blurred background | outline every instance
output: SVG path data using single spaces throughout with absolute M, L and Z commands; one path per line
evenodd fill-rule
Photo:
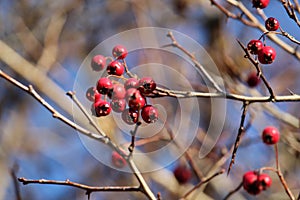
M 102 41 L 118 33 L 138 27 L 159 27 L 173 29 L 188 35 L 204 47 L 220 70 L 227 92 L 249 95 L 257 95 L 268 94 L 262 83 L 254 89 L 250 89 L 246 82 L 248 74 L 255 70 L 249 61 L 243 57 L 244 53 L 237 43 L 236 38 L 246 45 L 250 39 L 258 39 L 262 32 L 252 27 L 245 26 L 240 21 L 228 18 L 207 0 L 65 0 L 61 1 L 39 0 L 0 0 L 0 69 L 25 84 L 32 84 L 50 104 L 68 117 L 72 118 L 72 102 L 64 93 L 73 89 L 78 70 L 87 55 Z M 19 187 L 22 199 L 88 199 L 83 190 L 62 186 L 40 185 L 16 185 L 11 174 L 12 170 L 18 177 L 37 179 L 41 178 L 59 180 L 69 179 L 73 181 L 95 186 L 124 185 L 138 184 L 132 175 L 107 167 L 92 156 L 82 143 L 75 130 L 52 118 L 51 114 L 31 97 L 3 79 L 0 79 L 0 199 L 17 199 L 15 187 Z M 235 164 L 229 176 L 224 174 L 214 179 L 193 195 L 189 199 L 221 199 L 241 182 L 243 173 L 247 171 L 265 166 L 275 166 L 274 149 L 261 143 L 261 132 L 265 126 L 272 125 L 278 127 L 282 135 L 279 145 L 280 164 L 285 177 L 293 193 L 297 196 L 300 188 L 300 170 L 299 154 L 300 150 L 299 121 L 300 102 L 272 104 L 252 104 L 246 122 L 248 128 L 238 151 Z M 203 159 L 199 159 L 198 152 L 211 114 L 207 106 L 207 100 L 198 99 L 200 109 L 205 109 L 208 115 L 201 115 L 198 134 L 188 151 L 201 172 L 206 175 L 228 166 L 228 152 L 235 140 L 239 125 L 242 103 L 227 100 L 226 120 L 222 134 L 212 152 Z M 278 45 L 267 39 L 266 43 L 273 46 L 277 52 L 276 60 L 272 65 L 264 67 L 263 71 L 277 95 L 287 95 L 291 92 L 300 93 L 300 77 L 299 59 L 281 49 Z M 145 174 L 145 178 L 154 192 L 160 192 L 164 199 L 178 199 L 198 181 L 194 178 L 184 185 L 179 184 L 171 172 L 178 163 L 186 163 L 186 159 L 183 157 L 165 168 L 155 172 Z M 279 1 L 272 1 L 269 7 L 264 10 L 266 16 L 276 17 L 280 22 L 282 28 L 299 40 L 299 27 L 290 19 Z M 241 189 L 232 199 L 288 199 L 277 176 L 273 173 L 269 173 L 274 180 L 271 188 L 257 196 L 251 196 Z M 144 195 L 137 193 L 93 193 L 90 199 L 145 199 Z M 264 21 L 253 8 L 250 1 L 241 1 L 263 24 Z M 224 1 L 218 1 L 233 13 L 240 14 L 240 11 Z M 195 90 L 201 90 L 201 83 L 194 78 L 192 82 Z M 284 38 L 280 38 L 293 47 L 297 46 Z

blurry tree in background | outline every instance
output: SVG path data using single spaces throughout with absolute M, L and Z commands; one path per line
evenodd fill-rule
M 256 96 L 269 94 L 263 83 L 254 89 L 249 88 L 247 84 L 248 74 L 256 70 L 248 59 L 244 58 L 245 53 L 238 43 L 237 39 L 246 45 L 250 40 L 259 38 L 263 32 L 259 27 L 245 25 L 242 19 L 247 19 L 247 13 L 243 14 L 237 5 L 241 2 L 256 18 L 258 23 L 264 24 L 266 17 L 276 17 L 285 31 L 299 40 L 299 27 L 294 19 L 290 18 L 281 1 L 271 1 L 269 7 L 263 10 L 253 8 L 250 0 L 237 1 L 233 0 L 219 0 L 219 8 L 209 0 L 68 0 L 61 1 L 38 0 L 0 0 L 0 69 L 24 84 L 32 84 L 41 95 L 60 112 L 72 119 L 72 101 L 65 95 L 66 91 L 72 90 L 79 67 L 88 54 L 100 43 L 115 34 L 139 27 L 161 27 L 176 30 L 189 36 L 201 44 L 207 51 L 220 71 L 226 89 L 229 93 Z M 130 186 L 138 183 L 132 174 L 113 169 L 96 160 L 82 144 L 75 130 L 52 118 L 50 113 L 31 97 L 10 83 L 1 79 L 0 89 L 0 199 L 16 199 L 19 193 L 23 199 L 87 199 L 85 191 L 71 187 L 55 185 L 21 185 L 13 176 L 36 179 L 69 180 L 93 186 Z M 299 115 L 300 101 L 294 102 L 251 104 L 245 125 L 246 129 L 236 156 L 235 163 L 228 176 L 222 174 L 204 184 L 190 195 L 187 199 L 222 199 L 231 191 L 239 185 L 245 172 L 267 166 L 275 166 L 274 148 L 264 145 L 261 139 L 261 132 L 266 126 L 273 125 L 281 131 L 281 138 L 278 147 L 281 171 L 293 194 L 297 197 L 300 189 L 300 148 Z M 185 155 L 171 165 L 160 170 L 144 174 L 145 180 L 154 193 L 160 192 L 162 199 L 179 199 L 199 181 L 194 171 L 190 181 L 185 184 L 179 184 L 173 175 L 174 168 L 180 163 L 188 163 L 189 158 L 201 173 L 203 180 L 222 169 L 227 169 L 230 161 L 232 149 L 240 124 L 242 102 L 227 100 L 226 120 L 222 134 L 212 151 L 204 158 L 198 158 L 200 146 L 211 114 L 205 99 L 198 98 L 200 110 L 207 112 L 207 116 L 202 114 L 197 136 Z M 285 49 L 274 40 L 266 39 L 268 44 L 276 48 L 277 54 L 275 62 L 270 66 L 263 67 L 263 73 L 269 82 L 276 95 L 300 94 L 300 77 L 298 44 L 278 35 L 290 48 Z M 271 188 L 254 197 L 241 189 L 230 198 L 235 199 L 288 199 L 283 187 L 275 173 L 270 172 L 273 182 Z M 91 199 L 146 199 L 144 194 L 136 192 L 96 192 L 91 194 Z M 202 88 L 193 76 L 190 81 L 196 91 Z M 108 123 L 107 129 L 112 129 L 116 125 Z M 227 9 L 227 16 L 221 11 L 220 7 Z M 294 11 L 299 16 L 299 5 Z M 110 156 L 110 152 L 102 152 L 105 156 Z M 288 51 L 295 48 L 295 54 Z M 169 60 L 169 67 L 174 64 Z

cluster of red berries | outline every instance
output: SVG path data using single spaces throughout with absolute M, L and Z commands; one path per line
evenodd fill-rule
M 158 118 L 158 109 L 151 105 L 147 105 L 147 101 L 146 96 L 152 93 L 156 87 L 155 81 L 150 77 L 144 77 L 140 79 L 132 78 L 127 79 L 123 77 L 122 78 L 127 80 L 123 83 L 118 82 L 114 83 L 109 77 L 101 77 L 97 82 L 96 89 L 90 88 L 88 89 L 86 95 L 88 99 L 94 102 L 92 106 L 92 112 L 95 116 L 100 117 L 109 115 L 112 110 L 118 113 L 122 113 L 122 118 L 124 122 L 130 125 L 134 124 L 138 122 L 140 113 L 143 120 L 147 123 L 154 123 Z M 123 76 L 124 70 L 124 60 L 128 53 L 125 47 L 118 45 L 113 48 L 112 53 L 115 59 L 106 66 L 106 58 L 101 55 L 94 56 L 91 63 L 93 70 L 98 71 L 102 70 L 106 67 L 107 74 L 112 76 L 119 77 Z M 110 102 L 107 101 L 107 96 L 110 100 Z
M 265 174 L 262 174 L 255 171 L 249 171 L 244 174 L 243 179 L 243 188 L 250 194 L 256 195 L 260 193 L 261 191 L 265 190 L 269 187 L 271 186 L 272 180 L 269 175 Z M 265 144 L 270 145 L 276 144 L 279 140 L 280 136 L 278 129 L 272 126 L 267 126 L 263 131 L 262 135 L 262 139 Z
M 258 40 L 252 40 L 248 43 L 247 48 L 250 53 L 258 56 L 258 61 L 262 64 L 270 64 L 274 61 L 276 56 L 276 52 L 274 48 L 270 46 L 265 46 L 262 41 Z M 265 26 L 268 31 L 276 31 L 279 27 L 280 26 L 278 21 L 276 18 L 270 17 L 265 22 Z
M 271 186 L 272 180 L 268 174 L 261 174 L 255 171 L 247 171 L 243 176 L 243 187 L 249 194 L 256 195 L 260 193 L 261 191 L 265 190 L 269 187 Z

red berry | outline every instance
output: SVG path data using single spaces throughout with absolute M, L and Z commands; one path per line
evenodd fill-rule
M 113 88 L 110 92 L 109 94 L 108 92 L 108 96 L 113 99 L 124 99 L 125 97 L 126 92 L 124 86 L 120 84 L 115 84 L 114 83 Z
M 125 47 L 121 45 L 118 45 L 114 47 L 112 51 L 112 54 L 114 58 L 119 59 L 123 59 L 127 56 L 128 52 L 126 48 Z
M 270 46 L 266 46 L 262 48 L 263 49 L 258 52 L 258 59 L 260 63 L 265 64 L 271 64 L 274 60 L 276 56 L 276 52 L 275 49 Z
M 147 105 L 142 108 L 141 115 L 143 120 L 147 123 L 155 123 L 153 122 L 157 121 L 158 117 L 158 111 L 156 107 L 155 109 L 155 107 L 151 105 Z
M 265 26 L 268 31 L 275 31 L 279 28 L 279 24 L 280 25 L 278 20 L 275 18 L 272 17 L 268 18 L 265 22 Z
M 272 182 L 272 181 L 271 177 L 267 174 L 261 174 L 258 176 L 258 180 L 260 184 L 260 188 L 261 190 L 265 190 L 269 187 L 271 186 Z
M 126 166 L 126 161 L 118 152 L 114 151 L 113 150 L 111 160 L 113 165 L 118 168 L 124 168 L 122 167 Z
M 126 90 L 130 88 L 138 88 L 139 84 L 139 81 L 137 79 L 133 78 L 129 78 L 129 80 L 128 78 L 124 84 L 124 86 Z
M 124 122 L 130 125 L 132 125 L 138 122 L 138 119 L 139 115 L 138 111 L 130 109 L 127 109 L 123 111 L 122 114 L 122 118 Z
M 139 90 L 144 94 L 148 94 L 152 92 L 154 89 L 155 91 L 156 85 L 156 84 L 154 80 L 150 77 L 144 77 L 140 79 L 139 82 Z
M 129 108 L 133 109 L 134 110 L 138 110 L 142 109 L 145 105 L 146 104 L 146 100 L 144 96 L 138 91 L 140 90 L 136 90 L 129 98 L 128 100 L 128 104 Z
M 109 93 L 113 88 L 113 84 L 111 80 L 105 77 L 103 77 L 99 79 L 97 83 L 97 90 L 100 94 L 104 94 L 105 95 Z
M 95 96 L 94 98 L 95 93 L 99 93 L 98 92 L 95 87 L 90 87 L 86 92 L 86 98 L 90 101 L 94 102 Z
M 250 194 L 256 195 L 260 193 L 261 192 L 261 188 L 258 186 L 260 185 L 258 179 L 257 173 L 254 171 L 247 171 L 243 176 L 243 188 Z
M 191 171 L 185 166 L 180 165 L 178 166 L 177 166 L 173 172 L 175 177 L 180 184 L 183 184 L 189 181 L 192 175 Z
M 91 65 L 92 69 L 95 71 L 99 71 L 104 69 L 106 65 L 106 58 L 104 56 L 100 55 L 96 55 L 92 58 Z
M 113 75 L 120 76 L 124 73 L 124 67 L 122 63 L 118 61 L 112 61 L 107 67 L 107 72 L 109 75 Z
M 276 144 L 279 140 L 280 136 L 280 134 L 277 128 L 273 127 L 274 126 L 270 126 L 268 127 L 267 127 L 263 130 L 262 137 L 264 143 L 270 145 Z
M 95 112 L 95 114 L 97 117 L 106 116 L 110 114 L 111 110 L 110 104 L 106 101 L 102 100 L 97 100 L 99 101 L 96 101 L 93 105 Z
M 253 7 L 262 9 L 267 7 L 270 1 L 271 0 L 252 0 Z
M 253 72 L 248 75 L 247 84 L 250 86 L 248 87 L 253 87 L 257 86 L 260 82 L 260 78 L 257 76 L 257 72 Z
M 113 111 L 114 111 L 118 113 L 119 113 L 124 111 L 126 107 L 126 103 L 125 99 L 113 99 L 110 104 Z
M 258 54 L 258 53 L 263 47 L 263 43 L 259 40 L 252 40 L 248 43 L 247 48 L 250 52 L 252 54 L 256 54 L 254 55 Z

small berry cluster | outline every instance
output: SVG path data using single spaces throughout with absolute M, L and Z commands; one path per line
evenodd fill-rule
M 261 174 L 255 171 L 247 171 L 243 176 L 243 187 L 249 194 L 256 195 L 260 193 L 261 191 L 265 190 L 269 187 L 271 186 L 272 180 L 268 174 Z
M 261 40 L 258 40 L 254 39 L 247 43 L 247 50 L 251 53 L 249 54 L 257 55 L 258 61 L 262 64 L 270 64 L 274 61 L 276 56 L 276 52 L 274 48 L 270 46 L 265 46 Z M 279 26 L 279 22 L 276 18 L 270 17 L 265 21 L 265 28 L 269 31 L 274 31 L 278 30 Z M 257 86 L 260 82 L 260 77 L 256 75 L 258 74 L 255 72 L 253 72 L 248 75 L 247 81 L 247 85 L 248 83 L 249 87 L 253 87 Z M 265 7 L 261 7 L 258 5 L 268 6 L 266 5 L 270 2 L 268 1 L 253 1 L 253 6 L 256 7 L 263 8 Z
M 103 70 L 106 66 L 107 77 L 102 77 L 97 81 L 96 88 L 89 88 L 87 91 L 86 96 L 89 100 L 94 102 L 92 106 L 92 111 L 93 115 L 100 117 L 109 115 L 112 110 L 117 113 L 122 113 L 122 118 L 124 122 L 130 125 L 134 124 L 138 122 L 140 113 L 143 120 L 147 123 L 154 123 L 158 118 L 158 110 L 153 106 L 147 104 L 146 96 L 152 93 L 156 87 L 155 81 L 150 77 L 144 77 L 140 79 L 132 78 L 126 78 L 123 76 L 125 69 L 125 59 L 128 53 L 125 47 L 118 45 L 112 49 L 112 54 L 115 59 L 111 61 L 107 66 L 106 63 L 106 58 L 102 55 L 98 55 L 94 56 L 91 62 L 91 66 L 94 71 L 98 71 Z M 123 83 L 111 80 L 110 77 L 118 77 L 127 80 Z M 109 97 L 110 102 L 106 101 Z
M 256 195 L 260 193 L 261 191 L 265 190 L 269 187 L 271 186 L 272 180 L 269 175 L 265 174 L 258 173 L 257 171 L 249 171 L 244 174 L 243 179 L 243 187 L 249 194 Z M 278 129 L 272 126 L 267 126 L 263 131 L 262 135 L 262 139 L 265 144 L 270 145 L 276 144 L 279 140 L 280 136 Z

